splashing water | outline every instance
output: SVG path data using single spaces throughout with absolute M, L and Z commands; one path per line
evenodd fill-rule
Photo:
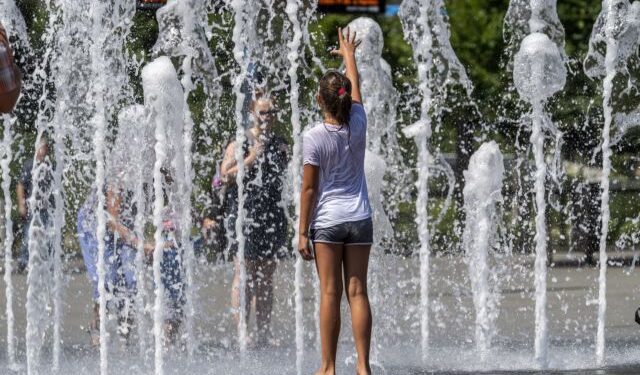
M 12 206 L 10 191 L 11 183 L 10 166 L 13 156 L 11 148 L 14 136 L 11 128 L 18 121 L 10 115 L 2 115 L 3 131 L 1 171 L 2 169 L 2 187 L 4 200 L 5 224 L 4 222 L 5 235 L 3 244 L 4 250 L 4 276 L 6 305 L 5 314 L 7 321 L 7 357 L 10 369 L 15 371 L 19 368 L 16 362 L 15 318 L 13 308 L 13 294 L 14 288 L 11 276 L 13 270 L 12 261 L 12 248 L 14 241 L 13 224 L 11 216 Z M 6 31 L 9 39 L 14 39 L 20 45 L 24 45 L 31 53 L 25 21 L 13 0 L 1 0 L 0 9 L 4 10 L 0 15 L 0 20 Z
M 464 196 L 464 207 L 466 215 L 466 224 L 463 236 L 463 240 L 469 269 L 474 305 L 476 312 L 476 326 L 475 330 L 476 348 L 481 358 L 485 361 L 491 345 L 492 338 L 496 331 L 495 321 L 498 315 L 498 296 L 499 292 L 494 285 L 490 285 L 490 273 L 496 272 L 490 266 L 490 254 L 494 249 L 497 224 L 496 204 L 502 201 L 502 190 L 504 174 L 503 155 L 494 141 L 484 144 L 471 157 L 468 169 L 464 174 L 465 179 Z
M 118 137 L 115 143 L 118 147 L 114 151 L 112 159 L 120 155 L 120 160 L 111 160 L 115 167 L 120 171 L 125 170 L 123 185 L 123 190 L 133 192 L 133 205 L 138 208 L 135 214 L 133 230 L 137 238 L 144 238 L 144 225 L 145 217 L 148 211 L 148 200 L 145 195 L 144 186 L 152 184 L 152 175 L 148 172 L 153 170 L 155 156 L 152 149 L 155 139 L 153 123 L 149 121 L 148 109 L 141 105 L 133 105 L 122 109 L 118 116 L 118 122 L 119 126 Z M 146 265 L 144 249 L 144 243 L 140 240 L 136 248 L 135 266 L 136 270 L 135 276 L 137 289 L 135 299 L 135 307 L 136 311 L 135 320 L 138 326 L 138 335 L 140 354 L 145 363 L 150 349 L 149 345 L 151 328 L 146 317 L 148 298 L 146 285 L 148 280 L 145 273 Z
M 159 57 L 143 69 L 142 76 L 145 95 L 145 104 L 152 109 L 151 119 L 155 124 L 155 152 L 156 158 L 153 170 L 154 199 L 153 210 L 155 249 L 153 255 L 153 275 L 155 287 L 155 296 L 154 311 L 155 369 L 156 374 L 162 374 L 164 370 L 164 324 L 167 313 L 165 309 L 166 300 L 165 295 L 166 291 L 162 279 L 162 273 L 161 264 L 164 252 L 163 223 L 167 210 L 179 210 L 179 200 L 174 195 L 175 184 L 170 184 L 169 180 L 175 175 L 181 176 L 174 163 L 180 162 L 182 139 L 183 123 L 184 109 L 182 100 L 174 100 L 184 96 L 183 90 L 174 67 L 168 57 Z M 169 202 L 163 201 L 166 193 Z
M 239 325 L 235 327 L 224 286 L 234 267 L 223 254 L 206 253 L 217 259 L 214 267 L 206 257 L 197 271 L 189 234 L 199 207 L 199 180 L 211 177 L 197 165 L 210 163 L 214 157 L 200 154 L 198 130 L 204 130 L 210 146 L 232 126 L 238 142 L 243 142 L 248 121 L 247 108 L 257 71 L 267 75 L 265 86 L 279 103 L 282 93 L 288 110 L 277 118 L 291 133 L 292 154 L 282 203 L 296 232 L 301 163 L 300 133 L 317 116 L 311 108 L 313 90 L 311 61 L 321 67 L 308 30 L 317 2 L 264 0 L 259 7 L 246 0 L 226 1 L 221 10 L 201 0 L 171 0 L 156 13 L 160 32 L 149 62 L 127 55 L 126 42 L 136 2 L 121 0 L 110 2 L 47 1 L 50 15 L 30 91 L 37 91 L 36 129 L 40 139 L 46 133 L 53 143 L 52 155 L 33 169 L 36 187 L 51 175 L 51 186 L 35 189 L 30 201 L 45 210 L 48 221 L 39 216 L 32 219 L 28 286 L 26 352 L 28 372 L 90 370 L 92 357 L 76 337 L 78 326 L 66 312 L 84 292 L 76 292 L 82 283 L 71 273 L 62 273 L 62 251 L 69 251 L 63 228 L 75 209 L 72 196 L 81 196 L 89 185 L 104 186 L 117 176 L 130 192 L 138 209 L 131 223 L 137 238 L 145 238 L 147 220 L 152 210 L 156 244 L 152 268 L 145 264 L 143 243 L 138 243 L 135 262 L 137 290 L 133 298 L 139 344 L 123 356 L 109 338 L 110 304 L 116 296 L 105 284 L 109 270 L 104 258 L 107 221 L 103 208 L 99 210 L 100 328 L 100 373 L 139 370 L 150 371 L 150 356 L 153 352 L 155 373 L 213 371 L 222 373 L 309 372 L 318 354 L 309 348 L 318 335 L 306 327 L 312 323 L 314 284 L 301 260 L 280 260 L 274 279 L 276 295 L 273 326 L 282 347 L 251 351 L 245 308 L 250 302 L 244 292 L 248 281 L 243 256 L 246 229 L 244 192 L 240 196 L 237 226 L 241 275 Z M 562 291 L 547 301 L 546 238 L 546 178 L 554 172 L 544 156 L 559 147 L 550 143 L 562 137 L 544 106 L 564 84 L 564 32 L 556 14 L 556 1 L 511 1 L 505 27 L 517 26 L 518 37 L 509 46 L 520 48 L 513 65 L 514 80 L 523 100 L 533 107 L 522 119 L 533 122 L 531 140 L 537 169 L 535 174 L 536 236 L 535 287 L 536 304 L 535 361 L 531 359 L 525 325 L 510 322 L 510 303 L 500 304 L 501 298 L 522 298 L 521 311 L 529 309 L 529 282 L 516 279 L 529 263 L 513 270 L 499 261 L 517 262 L 518 255 L 502 254 L 499 220 L 503 165 L 496 143 L 484 144 L 474 156 L 465 175 L 466 226 L 462 234 L 466 257 L 433 254 L 430 242 L 438 221 L 446 217 L 452 192 L 440 188 L 456 183 L 451 168 L 436 147 L 441 115 L 450 107 L 446 86 L 461 85 L 470 95 L 472 86 L 449 41 L 449 30 L 443 0 L 404 0 L 401 13 L 406 39 L 411 43 L 418 71 L 420 112 L 416 122 L 402 131 L 418 145 L 416 176 L 419 248 L 399 248 L 393 226 L 404 224 L 406 212 L 399 209 L 409 196 L 409 164 L 398 146 L 396 109 L 403 93 L 416 97 L 414 87 L 394 89 L 391 68 L 381 57 L 384 36 L 376 22 L 362 17 L 349 24 L 364 41 L 357 55 L 369 124 L 366 171 L 376 230 L 375 250 L 371 258 L 370 289 L 375 321 L 372 348 L 372 361 L 386 372 L 418 372 L 453 368 L 473 371 L 546 367 L 589 367 L 591 347 L 579 343 L 559 350 L 549 334 L 573 332 L 577 319 L 554 316 L 554 303 L 569 311 L 572 300 Z M 639 43 L 638 2 L 613 1 L 612 12 L 602 11 L 594 30 L 584 71 L 592 78 L 604 79 L 608 97 L 609 145 L 638 123 L 635 110 L 618 111 L 614 104 L 618 87 L 606 86 L 607 77 L 628 74 L 627 65 Z M 185 271 L 184 354 L 166 344 L 165 322 L 170 308 L 162 277 L 162 223 L 169 215 L 176 220 L 183 252 L 180 269 Z M 5 199 L 5 274 L 7 306 L 7 361 L 11 367 L 21 360 L 20 310 L 12 300 L 20 301 L 21 288 L 13 289 L 11 270 L 11 199 Z M 13 127 L 20 117 L 3 116 L 2 187 L 4 196 L 10 198 L 10 166 L 22 157 L 10 147 L 21 140 Z M 0 0 L 2 22 L 7 22 L 12 41 L 22 50 L 29 39 L 12 0 Z M 604 361 L 605 266 L 601 268 L 597 344 L 598 361 Z M 606 363 L 628 363 L 629 352 L 611 353 Z M 135 105 L 137 78 L 141 78 L 145 105 Z M 210 47 L 219 32 L 225 35 L 214 48 L 225 49 L 232 40 L 234 51 L 213 51 Z M 199 112 L 190 113 L 188 104 L 202 100 L 205 121 Z M 590 335 L 588 322 L 574 329 L 581 338 Z M 475 334 L 476 351 L 460 355 L 460 348 L 469 347 Z M 607 46 L 613 37 L 618 48 L 612 61 Z M 437 219 L 430 209 L 435 201 L 443 202 Z M 236 181 L 242 193 L 246 182 L 242 171 Z M 420 254 L 420 259 L 398 256 L 397 252 Z M 554 278 L 564 270 L 550 269 L 549 284 Z M 236 61 L 216 61 L 213 56 L 230 56 Z M 233 92 L 222 92 L 232 77 Z M 232 109 L 224 108 L 230 99 L 237 105 Z M 520 332 L 506 333 L 512 323 Z M 237 341 L 241 356 L 232 355 Z M 606 30 L 613 18 L 617 26 Z M 628 89 L 636 83 L 631 76 Z

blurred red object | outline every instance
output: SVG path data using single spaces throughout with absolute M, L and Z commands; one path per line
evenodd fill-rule
M 21 74 L 14 62 L 13 55 L 5 29 L 0 24 L 0 113 L 8 113 L 12 111 L 19 97 L 21 86 Z

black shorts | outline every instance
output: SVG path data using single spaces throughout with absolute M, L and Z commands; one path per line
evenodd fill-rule
M 324 243 L 350 245 L 373 245 L 373 226 L 371 217 L 363 220 L 343 223 L 327 228 L 319 228 L 311 229 L 310 234 L 310 238 L 313 243 Z

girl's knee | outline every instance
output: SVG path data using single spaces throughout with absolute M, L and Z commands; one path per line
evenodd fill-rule
M 322 297 L 326 298 L 335 299 L 339 299 L 341 298 L 343 293 L 343 289 L 341 285 L 337 284 L 338 285 L 326 285 L 321 288 L 321 293 Z
M 358 280 L 354 280 L 352 279 L 346 287 L 347 291 L 347 298 L 350 300 L 354 298 L 368 298 L 367 288 L 366 284 Z

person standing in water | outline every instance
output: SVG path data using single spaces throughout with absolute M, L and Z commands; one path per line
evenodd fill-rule
M 257 334 L 256 347 L 278 344 L 273 339 L 270 327 L 273 304 L 273 276 L 276 269 L 276 260 L 286 256 L 285 245 L 287 237 L 287 221 L 283 207 L 281 194 L 283 187 L 282 176 L 286 171 L 288 159 L 288 146 L 285 140 L 273 132 L 276 111 L 271 100 L 260 94 L 252 104 L 253 127 L 248 131 L 247 141 L 243 146 L 245 158 L 244 162 L 246 173 L 244 181 L 246 198 L 245 203 L 246 215 L 244 233 L 246 237 L 245 248 L 245 262 L 247 274 L 246 293 L 246 316 L 248 321 L 251 304 L 255 298 Z M 237 188 L 234 184 L 238 169 L 234 155 L 236 146 L 235 142 L 231 142 L 226 149 L 224 158 L 221 164 L 221 176 L 229 185 L 227 231 L 235 238 L 235 222 L 238 209 Z M 240 263 L 236 261 L 234 281 L 232 287 L 232 307 L 239 312 L 240 305 L 239 290 Z M 231 251 L 237 251 L 237 242 L 231 240 Z
M 115 177 L 113 183 L 109 183 L 102 189 L 105 196 L 104 214 L 107 218 L 107 223 L 105 239 L 105 266 L 106 272 L 105 289 L 115 297 L 115 305 L 118 315 L 118 332 L 125 341 L 129 339 L 133 318 L 133 299 L 136 292 L 135 267 L 135 252 L 140 242 L 144 244 L 145 255 L 150 256 L 154 248 L 153 244 L 144 242 L 144 238 L 138 238 L 134 232 L 133 222 L 137 208 L 133 201 L 133 193 L 123 188 Z M 98 271 L 97 267 L 98 257 L 97 221 L 96 212 L 98 204 L 98 190 L 94 187 L 78 212 L 77 219 L 77 233 L 88 277 L 91 281 L 93 306 L 92 317 L 88 328 L 91 345 L 96 347 L 100 345 L 99 314 Z
M 344 60 L 346 76 L 334 70 L 328 72 L 320 79 L 317 100 L 325 118 L 306 132 L 303 141 L 303 179 L 302 183 L 298 249 L 302 258 L 306 260 L 314 259 L 318 273 L 321 297 L 320 308 L 320 329 L 322 352 L 322 364 L 317 374 L 335 374 L 336 353 L 340 327 L 340 305 L 344 284 L 350 309 L 357 356 L 357 374 L 371 374 L 369 357 L 372 327 L 372 316 L 367 291 L 367 276 L 369 256 L 373 239 L 372 211 L 369 202 L 364 167 L 366 144 L 367 120 L 362 102 L 355 56 L 355 51 L 360 43 L 356 41 L 356 35 L 347 28 L 345 36 L 339 28 L 339 49 L 331 52 Z M 314 245 L 312 254 L 309 242 Z

